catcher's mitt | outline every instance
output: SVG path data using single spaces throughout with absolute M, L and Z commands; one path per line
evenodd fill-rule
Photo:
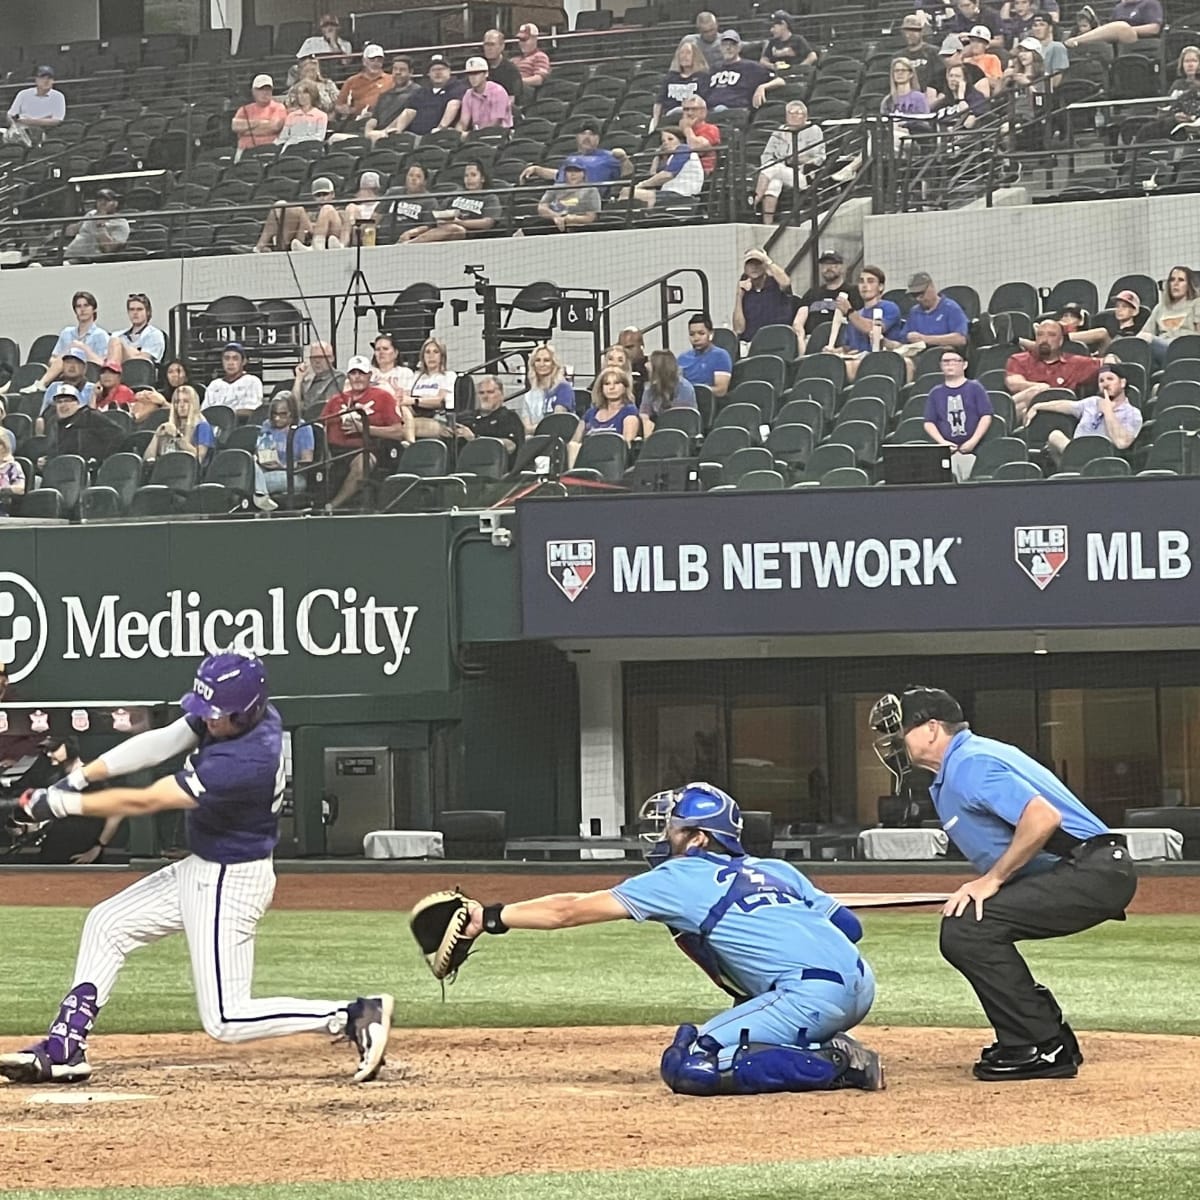
M 439 980 L 454 976 L 468 956 L 473 939 L 464 937 L 463 932 L 469 920 L 468 898 L 458 890 L 437 892 L 424 897 L 414 905 L 410 920 L 410 928 L 434 977 Z

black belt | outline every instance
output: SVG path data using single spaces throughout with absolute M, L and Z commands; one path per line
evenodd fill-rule
M 1099 849 L 1117 847 L 1127 849 L 1128 843 L 1125 835 L 1109 832 L 1100 834 L 1079 842 L 1070 853 L 1073 858 L 1082 858 Z

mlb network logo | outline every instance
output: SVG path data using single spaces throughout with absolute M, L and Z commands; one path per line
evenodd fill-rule
M 1014 550 L 1016 563 L 1040 589 L 1044 590 L 1057 575 L 1068 559 L 1068 528 L 1064 525 L 1014 527 Z
M 595 544 L 593 540 L 556 540 L 547 542 L 546 546 L 548 574 L 569 601 L 574 602 L 591 580 L 595 572 Z

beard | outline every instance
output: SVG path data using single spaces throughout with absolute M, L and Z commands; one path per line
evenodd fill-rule
M 1050 360 L 1054 354 L 1054 348 L 1048 344 L 1043 342 L 1038 342 L 1036 345 L 1036 351 L 1037 355 L 1041 360 L 1046 361 Z

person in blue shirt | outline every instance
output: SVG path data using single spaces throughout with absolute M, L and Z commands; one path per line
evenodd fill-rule
M 465 937 L 505 933 L 509 928 L 547 930 L 625 919 L 660 921 L 670 929 L 684 951 L 735 1000 L 735 1006 L 700 1026 L 682 1023 L 661 1059 L 660 1074 L 671 1091 L 684 1094 L 799 1092 L 840 1088 L 881 1090 L 885 1083 L 879 1056 L 845 1033 L 865 1018 L 874 998 L 874 976 L 854 945 L 863 932 L 856 917 L 810 883 L 789 862 L 747 856 L 741 841 L 742 816 L 733 797 L 708 783 L 691 783 L 677 790 L 655 794 L 642 808 L 642 819 L 658 826 L 662 834 L 647 856 L 653 868 L 604 891 L 551 895 L 513 904 L 482 905 L 472 900 Z
M 987 1081 L 1074 1077 L 1083 1061 L 1078 1042 L 1050 990 L 1036 983 L 1014 943 L 1021 940 L 1066 936 L 1110 920 L 1122 920 L 1136 889 L 1136 879 L 1124 836 L 1112 832 L 1052 772 L 1013 746 L 972 733 L 958 702 L 942 689 L 912 686 L 901 695 L 882 696 L 870 713 L 876 752 L 900 784 L 914 767 L 934 773 L 930 792 L 941 826 L 979 874 L 954 892 L 943 908 L 940 953 L 970 982 L 997 1036 L 972 1069 L 976 1078 Z
M 969 321 L 963 309 L 954 300 L 939 293 L 930 275 L 924 272 L 917 272 L 909 279 L 907 291 L 914 302 L 894 342 L 888 344 L 889 348 L 945 346 L 955 347 L 965 351 L 968 345 Z M 914 359 L 908 360 L 910 382 L 913 374 Z
M 693 385 L 702 384 L 711 388 L 714 396 L 719 398 L 725 395 L 729 387 L 732 370 L 732 361 L 728 352 L 712 342 L 713 327 L 711 317 L 705 312 L 695 312 L 688 319 L 688 333 L 691 349 L 681 354 L 678 360 L 680 374 Z

